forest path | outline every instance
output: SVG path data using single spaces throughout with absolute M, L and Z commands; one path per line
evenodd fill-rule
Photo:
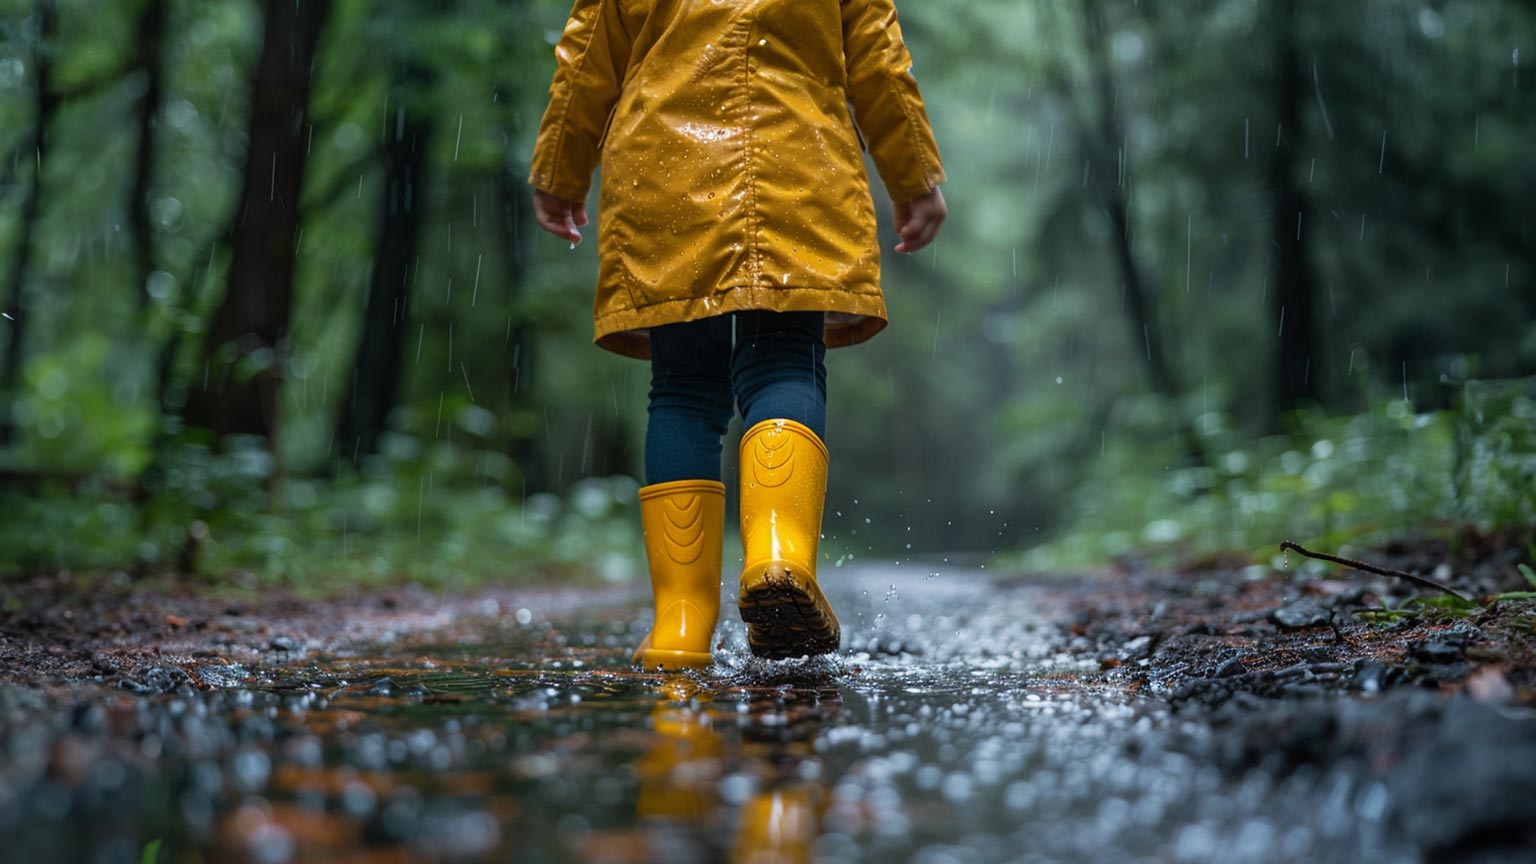
M 631 589 L 483 591 L 453 599 L 406 591 L 319 604 L 219 609 L 192 603 L 169 618 L 175 634 L 120 653 L 93 652 L 94 677 L 61 684 L 0 689 L 0 835 L 27 860 L 139 860 L 148 841 L 210 860 L 647 860 L 1190 861 L 1519 860 L 1536 838 L 1536 732 L 1530 640 L 1513 637 L 1522 621 L 1422 615 L 1368 625 L 1343 614 L 1383 585 L 1295 580 L 1259 569 L 998 579 L 960 566 L 911 564 L 830 566 L 822 577 L 845 628 L 837 658 L 769 663 L 749 657 L 728 579 L 716 667 L 698 676 L 651 676 L 628 669 L 627 654 L 649 625 L 643 597 Z M 42 607 L 26 620 L 38 630 L 58 616 Z M 4 650 L 19 650 L 13 617 Z

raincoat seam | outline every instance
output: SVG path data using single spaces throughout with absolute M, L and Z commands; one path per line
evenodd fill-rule
M 756 137 L 750 123 L 752 100 L 751 58 L 749 49 L 752 21 L 749 16 L 742 15 L 740 54 L 742 58 L 742 109 L 741 126 L 743 130 L 743 162 L 748 195 L 748 211 L 747 222 L 749 257 L 749 283 L 755 287 L 761 282 L 760 217 L 758 206 L 757 175 L 754 162 Z
M 564 140 L 568 130 L 572 103 L 575 87 L 582 74 L 594 40 L 599 28 L 603 22 L 603 16 L 608 0 L 598 0 L 596 9 L 584 43 L 572 69 L 571 79 L 563 94 L 564 100 L 559 113 L 560 123 L 551 150 L 550 182 L 560 185 L 559 170 L 564 152 Z
M 922 190 L 919 194 L 924 194 L 932 188 L 929 182 L 930 173 L 927 150 L 920 138 L 918 125 L 910 103 L 898 77 L 891 77 L 890 84 L 906 118 L 907 136 L 913 151 L 917 158 L 922 175 L 921 182 Z M 910 75 L 910 72 L 900 74 Z

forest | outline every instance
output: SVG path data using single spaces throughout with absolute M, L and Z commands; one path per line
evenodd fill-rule
M 946 163 L 954 214 L 937 246 L 911 258 L 885 254 L 892 329 L 866 347 L 832 354 L 830 543 L 847 556 L 953 551 L 1081 564 L 1145 548 L 1254 551 L 1290 536 L 1339 542 L 1445 520 L 1505 523 L 1531 519 L 1536 306 L 1528 201 L 1536 176 L 1528 145 L 1536 125 L 1519 49 L 1536 29 L 1536 14 L 1519 2 L 1018 2 L 912 3 L 901 19 Z M 408 4 L 40 0 L 5 0 L 0 66 L 0 242 L 4 242 L 0 566 L 16 572 L 52 568 L 191 569 L 216 579 L 236 568 L 279 583 L 504 575 L 507 556 L 614 576 L 625 570 L 648 371 L 589 345 L 595 253 L 532 230 L 526 168 L 565 3 L 474 0 Z
M 843 620 L 825 657 L 762 660 L 738 617 L 735 491 L 728 493 L 721 622 L 691 673 L 637 668 L 630 651 L 653 635 L 640 505 L 650 368 L 592 345 L 598 250 L 538 230 L 527 175 L 571 0 L 0 0 L 0 846 L 23 861 L 291 861 L 1525 861 L 1536 841 L 1536 74 L 1536 6 L 1524 0 L 900 0 L 900 26 L 947 171 L 948 219 L 932 247 L 897 255 L 890 202 L 869 161 L 891 326 L 865 345 L 829 352 L 829 481 L 817 576 Z M 739 420 L 726 441 L 726 478 L 734 477 Z M 788 0 L 732 0 L 745 16 Z

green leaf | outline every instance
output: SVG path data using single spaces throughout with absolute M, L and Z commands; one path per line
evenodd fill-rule
M 1536 589 L 1536 571 L 1528 565 L 1522 563 L 1517 565 L 1519 570 L 1529 584 Z
M 1436 608 L 1453 611 L 1466 611 L 1472 608 L 1474 604 L 1458 596 L 1446 594 L 1422 598 L 1419 600 L 1420 606 Z
M 140 864 L 157 864 L 159 853 L 162 841 L 159 837 L 146 843 L 141 853 L 140 860 Z
M 1529 600 L 1536 599 L 1536 591 L 1519 591 L 1517 592 L 1505 592 L 1496 596 L 1495 600 Z

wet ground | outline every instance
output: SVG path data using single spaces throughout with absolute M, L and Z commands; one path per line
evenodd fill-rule
M 241 606 L 126 591 L 116 603 L 130 611 L 94 643 L 48 641 L 78 598 L 59 585 L 37 590 L 0 632 L 6 684 L 0 695 L 0 858 L 17 861 L 1224 861 L 1526 861 L 1536 850 L 1536 673 L 1530 636 L 1536 604 L 1505 601 L 1489 612 L 1416 609 L 1387 581 L 1362 577 L 1319 580 L 1213 563 L 1201 570 L 1008 579 L 945 564 L 829 567 L 823 579 L 844 623 L 844 650 L 833 660 L 768 663 L 747 656 L 744 629 L 726 610 L 716 668 L 697 676 L 652 676 L 628 670 L 625 660 L 649 622 L 635 592 L 498 591 L 449 600 L 412 592 L 308 606 L 287 601 Z M 1481 592 L 1519 588 L 1513 565 L 1500 559 L 1469 572 L 1463 587 Z M 32 679 L 17 680 L 20 660 L 36 666 Z

